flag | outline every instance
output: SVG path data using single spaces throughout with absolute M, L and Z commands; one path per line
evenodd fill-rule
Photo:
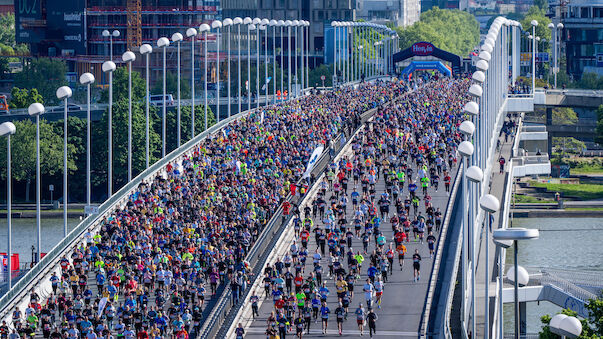
M 313 152 L 307 165 L 307 168 L 305 172 L 302 177 L 302 178 L 306 178 L 310 176 L 312 170 L 318 160 L 320 156 L 324 150 L 324 146 L 318 146 Z

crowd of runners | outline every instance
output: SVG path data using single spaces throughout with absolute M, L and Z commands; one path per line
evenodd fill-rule
M 21 338 L 37 334 L 47 338 L 182 338 L 195 337 L 203 317 L 204 306 L 226 283 L 230 284 L 236 302 L 240 293 L 247 288 L 249 269 L 244 257 L 270 218 L 287 196 L 306 193 L 307 185 L 297 186 L 313 150 L 320 145 L 326 145 L 337 135 L 360 123 L 359 114 L 388 101 L 404 87 L 398 83 L 364 83 L 358 89 L 344 88 L 260 109 L 228 125 L 196 146 L 190 155 L 166 166 L 164 174 L 157 175 L 151 182 L 140 184 L 124 207 L 116 210 L 103 220 L 99 231 L 87 230 L 85 238 L 69 256 L 62 258 L 60 272 L 51 276 L 52 294 L 42 297 L 32 290 L 27 309 L 13 309 L 11 322 L 0 324 L 0 337 Z
M 400 97 L 393 105 L 380 107 L 375 117 L 352 141 L 352 152 L 330 165 L 314 196 L 305 204 L 294 209 L 293 224 L 295 239 L 286 253 L 267 265 L 262 281 L 263 293 L 251 294 L 250 301 L 254 322 L 265 324 L 267 338 L 272 339 L 293 336 L 300 338 L 309 333 L 313 326 L 319 327 L 324 336 L 334 325 L 339 336 L 343 334 L 343 324 L 350 318 L 355 319 L 360 335 L 376 333 L 379 310 L 387 293 L 388 280 L 403 270 L 413 270 L 413 282 L 421 281 L 421 262 L 432 259 L 443 218 L 441 207 L 433 206 L 431 194 L 435 192 L 449 192 L 457 158 L 456 147 L 461 140 L 457 127 L 462 120 L 462 111 L 469 80 L 434 79 L 423 86 Z M 237 338 L 245 337 L 246 328 L 239 324 L 235 331 Z M 266 309 L 260 314 L 260 303 L 272 305 Z

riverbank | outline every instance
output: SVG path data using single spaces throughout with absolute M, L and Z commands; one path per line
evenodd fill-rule
M 514 218 L 599 218 L 603 217 L 603 209 L 515 209 L 510 211 Z

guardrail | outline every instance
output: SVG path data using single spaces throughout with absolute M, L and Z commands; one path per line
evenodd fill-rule
M 435 257 L 428 284 L 428 292 L 426 296 L 422 319 L 419 328 L 419 332 L 421 336 L 431 337 L 434 331 L 432 330 L 437 327 L 431 323 L 434 321 L 436 311 L 432 307 L 434 303 L 439 301 L 439 291 L 437 291 L 437 284 L 441 282 L 438 278 L 442 261 L 442 255 L 447 236 L 454 205 L 461 180 L 461 175 L 463 168 L 463 164 L 461 163 L 457 172 L 445 212 L 441 233 L 437 243 Z M 449 319 L 448 312 L 442 319 Z
M 139 184 L 155 177 L 161 170 L 165 170 L 165 164 L 176 161 L 185 154 L 191 151 L 194 146 L 209 135 L 218 131 L 223 127 L 232 122 L 250 113 L 252 111 L 245 111 L 217 123 L 187 142 L 179 148 L 171 152 L 167 156 L 153 164 L 101 204 L 99 208 L 99 214 L 93 216 L 89 216 L 80 223 L 64 238 L 26 274 L 4 295 L 0 299 L 0 319 L 5 318 L 15 304 L 19 303 L 21 300 L 16 298 L 24 295 L 26 291 L 41 284 L 43 278 L 47 277 L 50 272 L 58 266 L 59 260 L 77 245 L 77 240 L 82 238 L 85 231 L 91 227 L 97 227 L 104 217 L 108 216 L 117 205 L 126 203 L 132 191 L 137 188 Z

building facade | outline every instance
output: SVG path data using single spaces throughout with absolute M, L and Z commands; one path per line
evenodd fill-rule
M 421 0 L 364 0 L 359 3 L 357 18 L 384 24 L 385 23 L 390 22 L 397 26 L 409 26 L 419 21 L 421 9 Z
M 562 22 L 564 26 L 562 37 L 565 45 L 565 54 L 567 62 L 567 73 L 571 75 L 576 79 L 579 79 L 585 71 L 596 73 L 603 76 L 603 0 L 572 0 L 572 1 L 553 4 L 551 8 L 556 18 Z
M 25 43 L 29 45 L 32 56 L 36 57 L 43 56 L 61 58 L 67 61 L 71 73 L 93 72 L 97 80 L 102 78 L 100 64 L 109 59 L 110 51 L 109 38 L 102 35 L 103 31 L 119 31 L 119 36 L 113 38 L 113 55 L 116 62 L 121 61 L 121 54 L 128 50 L 137 50 L 141 44 L 147 43 L 155 47 L 158 39 L 164 36 L 170 38 L 174 32 L 184 33 L 190 27 L 198 28 L 201 23 L 209 23 L 220 16 L 220 0 L 205 1 L 201 0 L 70 0 L 66 1 L 50 0 L 27 1 L 15 0 L 15 9 L 16 39 L 18 43 Z M 152 53 L 151 58 L 151 68 L 156 74 L 161 66 L 160 53 Z M 185 43 L 182 47 L 183 63 L 190 59 L 190 45 Z M 136 60 L 135 68 L 142 68 L 142 60 Z M 176 67 L 171 62 L 168 67 Z M 175 49 L 171 45 L 170 52 Z
M 311 56 L 316 60 L 322 58 L 324 46 L 324 31 L 326 26 L 333 20 L 354 20 L 357 6 L 356 0 L 222 0 L 221 3 L 222 14 L 224 18 L 228 17 L 232 18 L 237 17 L 265 18 L 279 20 L 306 20 L 310 22 L 309 32 L 309 36 Z

